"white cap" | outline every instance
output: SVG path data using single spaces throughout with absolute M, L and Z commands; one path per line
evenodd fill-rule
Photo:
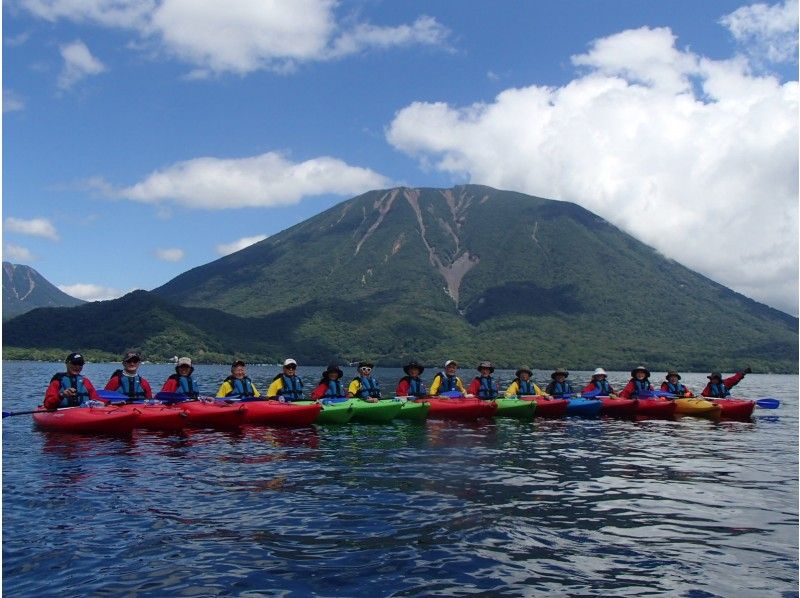
M 598 368 L 594 371 L 593 376 L 602 375 L 607 375 L 606 371 L 602 368 Z
M 283 366 L 285 367 L 289 365 L 297 365 L 297 363 L 294 359 L 290 358 L 288 358 L 283 362 Z
M 447 360 L 444 364 L 444 366 L 445 368 L 452 364 L 458 366 L 458 363 L 454 360 L 450 359 L 452 360 Z

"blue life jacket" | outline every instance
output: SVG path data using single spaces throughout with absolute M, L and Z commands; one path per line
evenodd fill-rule
M 519 379 L 515 379 L 518 385 L 518 395 L 522 396 L 525 395 L 537 395 L 535 387 L 534 382 L 530 379 L 523 381 Z
M 648 377 L 642 380 L 634 378 L 633 380 L 634 384 L 634 395 L 646 395 L 651 393 L 651 385 Z
M 325 399 L 329 399 L 333 398 L 344 397 L 346 393 L 343 388 L 341 380 L 338 379 L 334 380 L 327 379 L 327 389 L 325 393 L 322 398 Z
M 600 380 L 595 379 L 593 382 L 596 390 L 598 391 L 596 396 L 606 396 L 610 395 L 612 391 L 610 385 L 606 379 Z
M 427 395 L 427 390 L 423 382 L 419 377 L 413 378 L 410 376 L 405 376 L 401 379 L 407 381 L 409 385 L 407 392 L 408 396 L 423 397 Z
M 363 399 L 368 398 L 380 398 L 381 396 L 379 385 L 376 379 L 369 377 L 360 376 L 353 379 L 360 381 L 360 388 L 358 392 L 358 396 Z
M 720 382 L 719 384 L 709 383 L 710 396 L 714 398 L 722 398 L 730 396 L 730 390 L 726 387 L 724 383 Z
M 85 385 L 83 376 L 79 374 L 71 377 L 68 373 L 64 372 L 55 375 L 52 380 L 59 379 L 61 393 L 71 388 L 76 389 L 76 393 L 73 397 L 66 396 L 62 397 L 58 407 L 70 407 L 79 406 L 89 400 L 89 395 L 88 390 Z
M 436 375 L 441 377 L 440 387 L 439 385 L 438 393 L 447 392 L 460 391 L 457 384 L 457 377 L 455 376 L 449 377 L 445 372 L 440 372 Z
M 499 393 L 497 385 L 491 376 L 486 377 L 481 376 L 474 379 L 479 381 L 480 385 L 478 392 L 478 397 L 482 399 L 491 400 L 497 397 Z
M 303 399 L 303 386 L 302 382 L 298 376 L 287 376 L 282 373 L 274 377 L 273 380 L 274 381 L 281 377 L 283 386 L 278 391 L 279 396 L 281 396 L 287 401 L 297 401 Z
M 176 392 L 190 397 L 191 398 L 197 398 L 200 393 L 199 387 L 191 376 L 182 376 L 176 373 L 169 376 L 169 379 L 176 380 L 177 384 Z
M 566 380 L 563 382 L 559 382 L 555 381 L 551 382 L 547 389 L 549 394 L 555 396 L 560 396 L 564 395 L 573 394 L 573 389 L 570 383 Z
M 137 374 L 130 376 L 125 375 L 122 370 L 116 370 L 113 375 L 114 375 L 118 378 L 119 384 L 118 392 L 127 395 L 130 400 L 141 400 L 146 398 L 146 393 L 141 383 L 141 376 Z
M 668 381 L 666 382 L 667 388 L 667 392 L 678 395 L 682 395 L 687 391 L 686 386 L 680 383 L 673 384 Z
M 250 397 L 254 397 L 255 394 L 253 385 L 249 377 L 244 377 L 243 379 L 239 379 L 229 376 L 225 379 L 231 384 L 232 390 L 225 396 Z

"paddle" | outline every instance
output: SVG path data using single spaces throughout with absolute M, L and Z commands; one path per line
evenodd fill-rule
M 761 408 L 768 409 L 777 409 L 780 405 L 780 400 L 773 398 L 762 398 L 764 399 L 759 399 L 755 401 L 756 406 Z
M 116 391 L 112 391 L 101 389 L 96 391 L 100 398 L 109 402 L 113 404 L 120 403 L 124 403 L 130 400 L 128 396 Z
M 59 407 L 45 410 L 41 409 L 20 411 L 2 411 L 2 417 L 4 418 L 13 416 L 24 415 L 39 413 L 50 413 L 63 410 L 80 408 L 82 406 L 70 406 L 68 407 Z

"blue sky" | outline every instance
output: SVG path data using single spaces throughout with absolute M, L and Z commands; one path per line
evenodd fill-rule
M 363 191 L 397 185 L 445 187 L 470 182 L 579 203 L 681 263 L 755 299 L 798 315 L 798 167 L 797 2 L 749 3 L 722 1 L 416 1 L 244 0 L 7 0 L 3 5 L 3 260 L 30 265 L 69 294 L 89 300 L 115 297 L 137 288 L 154 289 L 185 271 L 282 230 Z

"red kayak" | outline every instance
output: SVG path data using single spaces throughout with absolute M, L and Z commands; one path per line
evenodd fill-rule
M 533 401 L 537 404 L 534 413 L 534 417 L 555 418 L 564 418 L 570 401 L 567 399 L 547 398 L 542 396 L 530 395 L 532 396 L 521 396 L 521 400 L 528 400 Z
M 186 411 L 182 409 L 180 405 L 155 403 L 153 404 L 147 403 L 135 404 L 126 404 L 119 407 L 122 410 L 135 413 L 137 417 L 135 427 L 138 428 L 156 430 L 178 430 L 183 428 L 187 425 L 188 419 L 188 415 Z
M 117 407 L 71 407 L 50 411 L 40 407 L 40 411 L 33 414 L 33 419 L 36 426 L 42 430 L 72 433 L 103 433 L 116 434 L 130 432 L 136 426 L 137 414 Z
M 426 402 L 430 404 L 428 415 L 428 419 L 443 419 L 474 420 L 480 418 L 489 418 L 493 416 L 497 408 L 496 402 L 492 401 L 483 400 L 475 398 L 455 398 L 427 397 L 423 399 L 418 399 L 414 402 Z
M 601 411 L 601 415 L 618 418 L 633 418 L 636 414 L 638 406 L 638 399 L 630 399 L 603 397 L 599 397 L 602 403 Z
M 677 406 L 675 402 L 664 398 L 639 398 L 636 412 L 636 417 L 642 417 L 658 419 L 671 419 L 675 412 Z
M 179 403 L 180 407 L 188 413 L 188 425 L 196 427 L 222 427 L 226 428 L 237 427 L 243 423 L 247 409 L 244 403 L 230 403 L 223 401 L 213 401 L 198 400 L 194 401 L 187 401 Z
M 724 419 L 745 420 L 749 420 L 752 416 L 756 401 L 740 399 L 732 399 L 728 398 L 722 399 L 703 397 L 707 400 L 712 402 L 720 407 L 721 411 L 719 417 Z
M 274 425 L 279 426 L 309 426 L 317 417 L 323 406 L 317 403 L 305 404 L 301 405 L 275 400 L 246 401 L 246 412 L 244 416 L 245 423 Z

